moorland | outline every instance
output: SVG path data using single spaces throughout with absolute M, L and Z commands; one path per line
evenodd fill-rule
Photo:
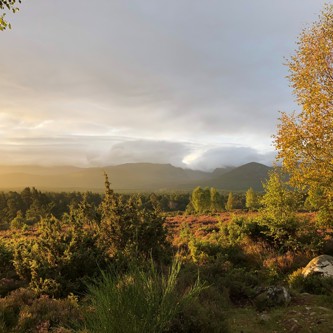
M 264 186 L 264 192 L 257 192 L 250 188 L 246 192 L 226 193 L 213 188 L 195 188 L 192 192 L 127 194 L 115 193 L 106 174 L 104 194 L 89 192 L 44 192 L 28 187 L 19 192 L 2 192 L 0 196 L 1 231 L 0 252 L 0 332 L 229 332 L 331 332 L 333 325 L 333 308 L 332 297 L 333 279 L 302 275 L 302 268 L 315 256 L 323 253 L 333 255 L 333 243 L 331 229 L 319 218 L 311 197 L 298 194 L 285 184 L 278 171 L 273 171 Z M 288 300 L 271 299 L 264 296 L 269 288 L 283 288 L 291 294 Z

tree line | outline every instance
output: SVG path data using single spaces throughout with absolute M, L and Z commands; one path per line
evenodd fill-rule
M 43 217 L 52 216 L 58 219 L 69 213 L 71 209 L 78 207 L 81 202 L 87 202 L 97 213 L 105 195 L 105 194 L 89 192 L 43 192 L 33 187 L 26 187 L 20 192 L 16 191 L 0 192 L 0 229 L 17 228 L 21 228 L 25 225 L 33 225 L 40 221 Z M 258 208 L 258 201 L 259 193 L 254 192 L 252 188 L 245 193 L 220 192 L 215 188 L 205 188 L 197 187 L 190 193 L 184 192 L 162 193 L 123 194 L 122 197 L 128 199 L 134 197 L 141 202 L 144 207 L 166 213 L 204 213 L 218 213 L 226 210 L 230 211 L 234 209 L 247 209 L 254 210 Z

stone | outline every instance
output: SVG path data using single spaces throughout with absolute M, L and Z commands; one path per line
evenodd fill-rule
M 256 295 L 254 299 L 254 303 L 259 310 L 261 310 L 272 307 L 279 306 L 284 306 L 288 305 L 291 299 L 290 293 L 288 291 L 285 287 L 277 286 L 271 286 L 269 287 L 263 287 L 258 289 Z
M 331 311 L 331 309 L 324 307 L 320 306 L 316 307 L 321 310 L 323 310 L 329 312 Z
M 271 319 L 270 315 L 265 312 L 264 312 L 260 314 L 259 317 L 260 321 L 263 322 L 267 322 Z
M 307 266 L 303 269 L 302 273 L 304 277 L 305 277 L 311 274 L 317 274 L 325 276 L 329 276 L 333 277 L 333 256 L 325 255 L 321 255 L 317 257 L 316 257 L 309 262 Z

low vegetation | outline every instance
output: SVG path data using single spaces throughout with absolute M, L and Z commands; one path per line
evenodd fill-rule
M 288 325 L 282 322 L 273 324 L 273 320 L 282 320 L 283 315 L 302 298 L 304 292 L 313 295 L 310 306 L 333 309 L 333 305 L 322 297 L 332 296 L 333 286 L 332 280 L 315 277 L 303 277 L 301 270 L 313 256 L 324 253 L 333 254 L 331 233 L 326 225 L 320 225 L 313 212 L 304 212 L 306 198 L 286 186 L 279 171 L 273 171 L 265 186 L 265 194 L 256 193 L 251 189 L 246 193 L 234 195 L 219 193 L 214 189 L 195 189 L 188 197 L 188 202 L 182 213 L 163 212 L 158 195 L 120 195 L 111 190 L 107 175 L 105 179 L 105 194 L 101 196 L 89 193 L 61 194 L 60 197 L 76 198 L 61 207 L 62 215 L 55 216 L 51 211 L 60 211 L 57 200 L 47 202 L 46 198 L 60 198 L 55 194 L 44 194 L 34 189 L 25 189 L 18 197 L 25 193 L 26 202 L 38 206 L 35 200 L 28 200 L 29 195 L 45 199 L 43 214 L 26 222 L 31 206 L 26 205 L 14 219 L 22 219 L 15 227 L 10 223 L 3 227 L 0 249 L 0 332 L 233 332 L 241 329 L 247 315 L 254 333 Z M 270 286 L 287 287 L 292 293 L 292 303 L 286 307 L 272 302 L 262 302 L 258 295 Z M 232 200 L 245 203 L 242 209 L 235 209 Z M 5 194 L 7 208 L 13 194 Z M 259 320 L 265 313 L 269 314 L 269 320 Z

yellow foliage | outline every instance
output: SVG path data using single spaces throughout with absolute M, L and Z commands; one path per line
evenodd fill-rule
M 289 79 L 301 111 L 297 114 L 289 115 L 282 113 L 278 127 L 278 132 L 275 138 L 275 145 L 278 151 L 278 158 L 282 160 L 283 165 L 290 174 L 292 184 L 301 188 L 321 187 L 329 201 L 333 193 L 332 181 L 333 177 L 333 59 L 333 5 L 327 5 L 318 20 L 309 28 L 304 30 L 299 37 L 297 53 L 288 61 L 289 71 Z

